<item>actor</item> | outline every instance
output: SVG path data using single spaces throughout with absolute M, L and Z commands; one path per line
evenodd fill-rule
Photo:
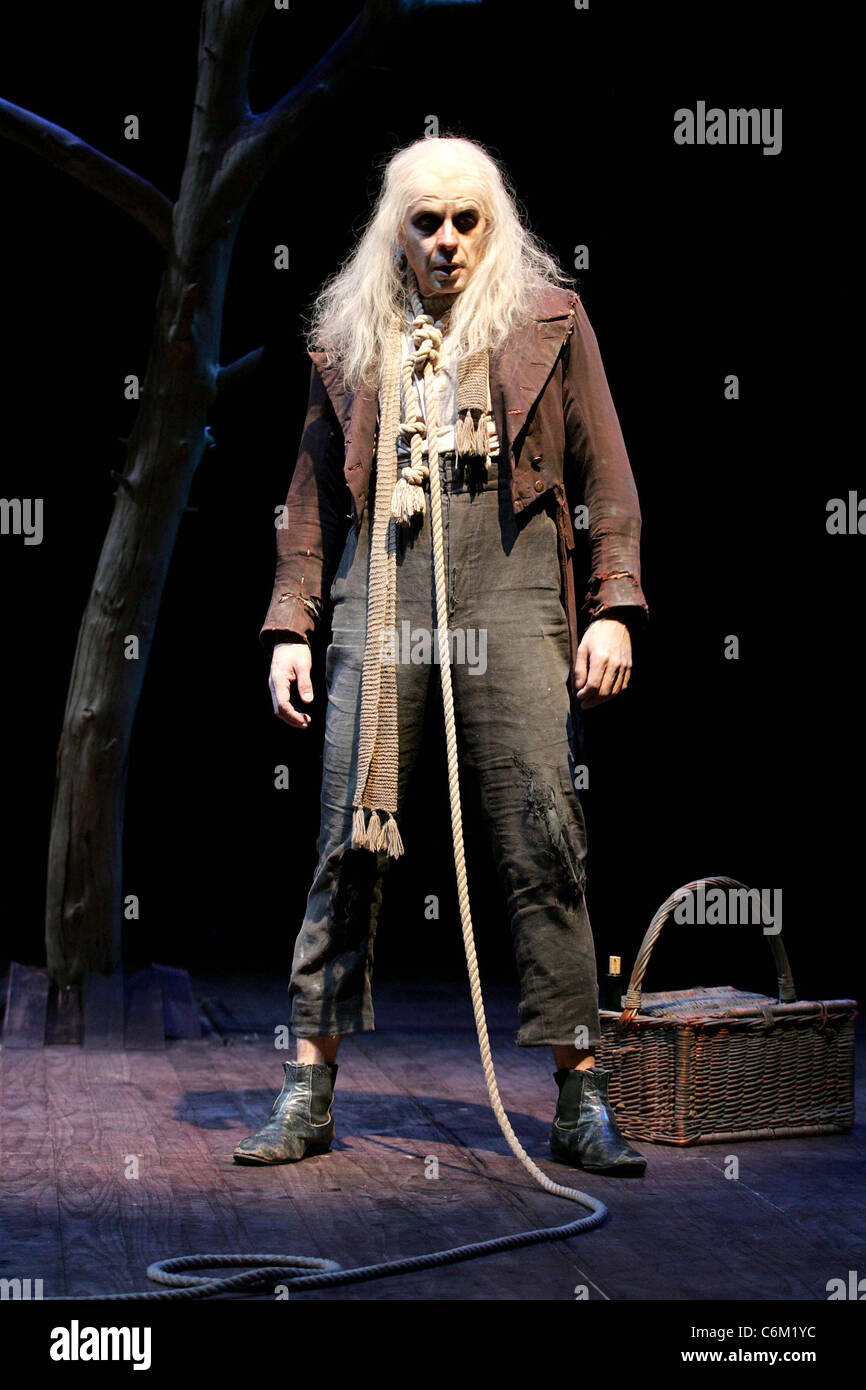
M 518 1044 L 553 1048 L 559 1096 L 550 1139 L 553 1157 L 593 1172 L 640 1177 L 646 1163 L 618 1131 L 607 1097 L 608 1074 L 593 1064 L 600 1037 L 595 952 L 585 901 L 586 827 L 574 783 L 575 723 L 581 712 L 621 695 L 630 683 L 632 625 L 647 617 L 639 566 L 640 515 L 635 485 L 593 330 L 566 276 L 524 225 L 503 171 L 481 146 L 465 138 L 443 137 L 419 140 L 391 157 L 370 222 L 354 254 L 323 289 L 314 306 L 309 336 L 312 371 L 307 417 L 278 542 L 277 580 L 261 636 L 273 646 L 270 682 L 275 712 L 294 729 L 309 726 L 311 640 L 331 604 L 333 637 L 326 654 L 327 703 L 318 862 L 294 954 L 289 993 L 298 1060 L 285 1063 L 284 1085 L 263 1125 L 234 1150 L 238 1163 L 280 1163 L 325 1151 L 335 1135 L 331 1108 L 341 1035 L 374 1027 L 371 980 L 375 928 L 388 864 L 405 851 L 398 823 L 430 695 L 440 677 L 429 637 L 437 628 L 427 501 L 430 466 L 440 469 L 453 681 L 463 776 L 475 778 L 503 885 L 521 985 Z M 576 603 L 574 491 L 585 511 L 591 568 L 581 614 Z M 405 846 L 423 864 L 424 843 Z

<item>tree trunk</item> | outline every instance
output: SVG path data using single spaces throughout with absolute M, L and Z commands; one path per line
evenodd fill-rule
M 109 971 L 121 961 L 123 816 L 131 734 L 169 564 L 194 474 L 205 448 L 208 412 L 216 395 L 222 313 L 229 265 L 245 202 L 214 218 L 211 190 L 222 156 L 224 139 L 244 114 L 226 91 L 221 6 L 205 6 L 198 88 L 180 196 L 174 208 L 167 266 L 157 300 L 154 330 L 139 410 L 129 443 L 126 472 L 119 482 L 116 502 L 79 633 L 59 748 L 49 850 L 46 914 L 47 963 L 52 980 L 60 986 L 79 985 L 88 970 Z M 128 637 L 138 638 L 138 657 L 130 655 Z
M 155 334 L 139 412 L 130 442 L 127 471 L 118 486 L 116 503 L 79 633 L 59 748 L 50 840 L 46 916 L 47 963 L 53 981 L 62 986 L 80 983 L 87 970 L 109 971 L 121 960 L 123 811 L 131 733 L 169 563 L 193 477 L 206 444 L 205 428 L 215 389 L 219 321 L 235 226 L 189 280 L 175 269 L 167 270 L 158 299 Z M 138 638 L 138 657 L 127 655 L 127 637 Z
M 121 961 L 123 816 L 131 734 L 169 564 L 195 472 L 207 443 L 206 421 L 219 385 L 242 374 L 259 356 L 253 352 L 220 376 L 219 355 L 223 303 L 234 241 L 247 204 L 263 174 L 290 146 L 302 121 L 310 121 L 354 71 L 359 55 L 381 41 L 394 23 L 435 5 L 467 8 L 480 0 L 367 0 L 357 18 L 309 73 L 268 112 L 256 117 L 249 109 L 247 76 L 251 44 L 272 0 L 203 0 L 198 77 L 184 172 L 168 235 L 167 200 L 147 182 L 62 129 L 7 102 L 0 103 L 0 132 L 29 146 L 132 213 L 167 249 L 167 266 L 157 299 L 155 326 L 140 405 L 115 506 L 80 629 L 59 748 L 49 850 L 46 914 L 47 965 L 54 985 L 79 985 L 87 971 L 108 972 Z M 138 655 L 130 653 L 126 638 L 138 639 Z

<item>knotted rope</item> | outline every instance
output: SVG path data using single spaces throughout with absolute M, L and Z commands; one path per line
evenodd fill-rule
M 424 310 L 414 273 L 407 272 L 407 290 L 414 316 L 410 329 L 413 351 L 404 357 L 401 376 L 403 413 L 398 436 L 410 447 L 410 463 L 402 468 L 392 496 L 391 514 L 402 524 L 426 510 L 424 484 L 429 478 L 430 439 L 435 437 L 435 449 L 438 457 L 438 396 L 436 379 L 442 356 L 442 346 L 450 308 L 437 320 Z M 457 414 L 455 440 L 458 459 L 468 456 L 482 458 L 486 464 L 499 453 L 499 444 L 490 406 L 489 383 L 489 356 L 487 351 L 461 355 L 457 368 Z M 420 400 L 421 382 L 426 406 L 426 423 Z M 428 462 L 424 460 L 424 441 L 428 444 Z
M 425 312 L 416 291 L 412 297 L 415 316 L 411 328 L 411 335 L 414 351 L 406 355 L 402 367 L 402 383 L 403 416 L 399 431 L 400 437 L 410 446 L 410 464 L 402 468 L 392 496 L 391 514 L 401 522 L 408 522 L 413 515 L 426 513 L 424 483 L 429 476 L 429 466 L 424 460 L 424 441 L 430 437 L 438 437 L 438 406 L 435 378 L 444 332 L 441 322 L 437 323 L 430 314 Z M 418 383 L 419 377 L 424 383 L 428 418 L 426 423 L 422 412 Z
M 409 327 L 411 350 L 403 354 L 399 320 L 396 316 L 386 333 L 379 385 L 379 430 L 376 448 L 375 482 L 368 576 L 367 623 L 362 677 L 357 779 L 353 799 L 351 846 L 398 857 L 405 851 L 396 820 L 399 777 L 399 731 L 395 661 L 388 653 L 396 638 L 398 529 L 426 511 L 424 485 L 439 454 L 439 408 L 436 377 L 440 366 L 447 313 L 437 321 L 425 311 L 413 271 L 407 269 L 406 294 L 414 316 Z M 485 351 L 460 354 L 457 366 L 457 403 L 456 438 L 459 456 L 481 457 L 486 467 L 500 449 L 490 406 L 489 353 Z M 399 466 L 398 440 L 409 446 L 409 465 Z

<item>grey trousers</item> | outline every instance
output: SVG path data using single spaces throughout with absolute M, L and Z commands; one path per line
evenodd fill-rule
M 573 783 L 574 747 L 571 701 L 567 687 L 570 641 L 561 598 L 556 522 L 542 502 L 514 515 L 507 478 L 494 459 L 487 475 L 478 463 L 456 466 L 452 453 L 440 459 L 453 687 L 462 779 L 475 778 L 497 868 L 507 895 L 507 910 L 521 988 L 517 1044 L 599 1045 L 597 962 L 584 898 L 586 845 L 584 818 Z M 292 1033 L 303 1038 L 374 1029 L 371 982 L 376 924 L 390 860 L 384 853 L 351 847 L 365 634 L 371 495 L 357 536 L 352 525 L 330 593 L 333 609 L 332 640 L 326 652 L 327 706 L 317 866 L 295 948 L 289 989 Z M 395 645 L 399 718 L 399 820 L 418 749 L 431 682 L 439 683 L 429 497 L 422 525 L 416 516 L 397 556 L 397 641 Z M 423 845 L 406 845 L 406 856 L 417 850 L 420 868 Z M 485 905 L 473 901 L 470 881 L 470 904 L 476 918 Z

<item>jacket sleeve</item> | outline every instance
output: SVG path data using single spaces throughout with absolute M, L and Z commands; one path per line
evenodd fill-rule
M 594 332 L 579 297 L 575 295 L 572 304 L 573 329 L 569 336 L 563 379 L 563 396 L 567 453 L 576 468 L 582 497 L 588 511 L 591 573 L 581 615 L 587 623 L 616 608 L 618 617 L 634 619 L 640 627 L 649 614 L 640 579 L 640 544 L 641 516 L 634 479 Z
M 279 641 L 309 641 L 320 621 L 328 585 L 339 559 L 348 529 L 350 496 L 343 474 L 344 448 L 342 432 L 315 362 L 312 366 L 308 405 L 301 443 L 284 510 L 276 527 L 277 559 L 273 593 L 259 639 L 269 648 Z

